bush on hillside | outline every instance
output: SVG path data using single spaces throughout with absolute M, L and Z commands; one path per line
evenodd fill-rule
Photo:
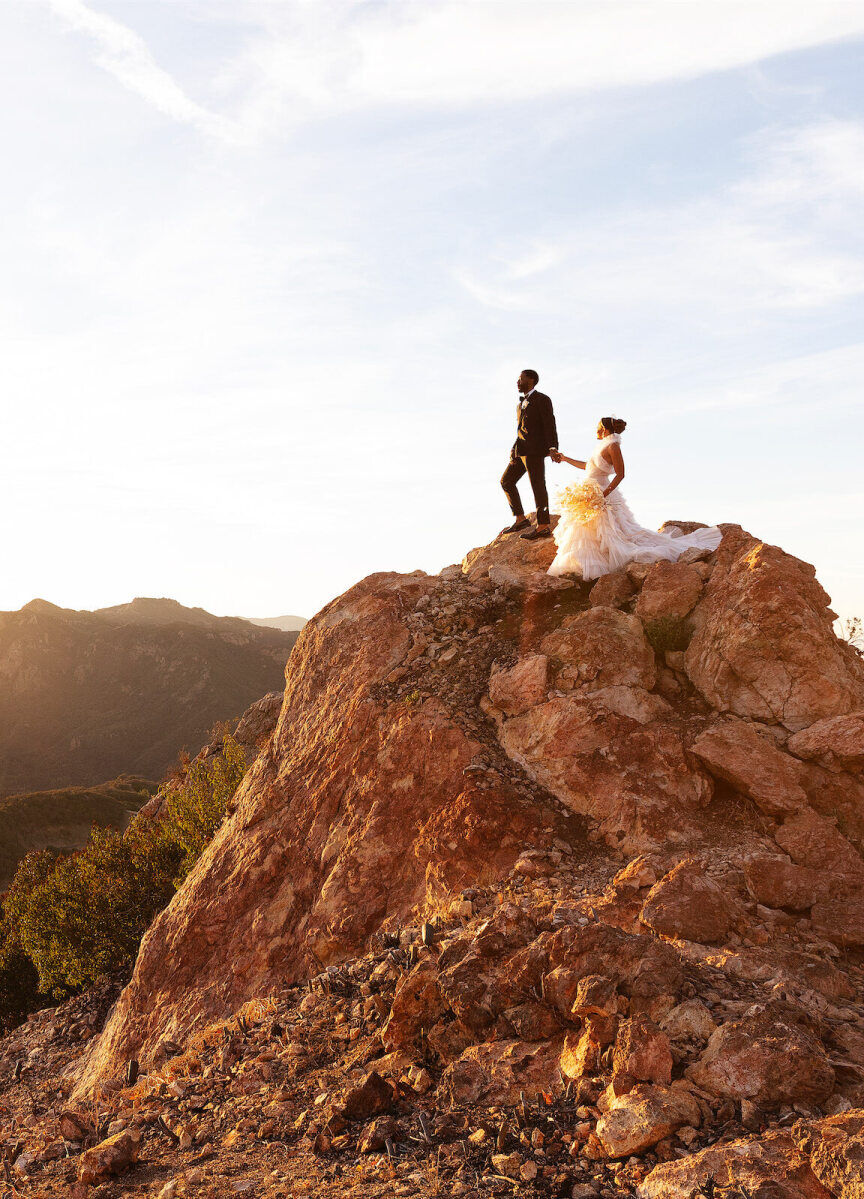
M 132 966 L 143 934 L 156 914 L 169 902 L 220 824 L 246 768 L 245 752 L 228 734 L 224 734 L 221 754 L 188 763 L 169 782 L 164 805 L 157 819 L 137 816 L 124 834 L 110 828 L 93 828 L 86 847 L 71 856 L 56 856 L 47 851 L 29 854 L 20 864 L 2 905 L 6 937 L 0 944 L 0 1017 L 8 1021 L 22 1008 L 22 996 L 3 986 L 3 946 L 7 947 L 11 967 L 17 953 L 31 962 L 31 1011 L 40 992 L 60 998 L 86 987 L 105 975 Z

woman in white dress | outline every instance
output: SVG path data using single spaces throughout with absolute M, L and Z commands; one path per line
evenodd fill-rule
M 621 435 L 626 427 L 626 421 L 612 417 L 603 417 L 597 427 L 598 446 L 586 463 L 558 453 L 553 458 L 585 471 L 586 481 L 593 481 L 601 487 L 606 500 L 603 509 L 589 523 L 581 523 L 566 512 L 562 514 L 554 531 L 557 554 L 548 571 L 549 575 L 579 574 L 585 579 L 593 579 L 622 568 L 629 562 L 674 561 L 689 548 L 716 550 L 723 536 L 717 527 L 701 529 L 689 535 L 675 537 L 644 528 L 638 524 L 618 487 L 626 474 L 620 445 Z

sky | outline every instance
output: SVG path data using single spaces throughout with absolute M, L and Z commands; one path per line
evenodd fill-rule
M 586 457 L 600 415 L 625 417 L 626 499 L 645 526 L 671 519 L 733 522 L 813 563 L 840 616 L 864 615 L 864 434 L 864 0 L 455 0 L 0 0 L 0 405 L 1 611 L 39 597 L 69 608 L 93 608 L 161 594 L 221 614 L 307 616 L 369 572 L 441 569 L 510 522 L 499 481 L 514 437 L 517 373 L 534 367 L 555 406 L 563 452 Z M 572 467 L 549 465 L 550 490 L 574 481 Z

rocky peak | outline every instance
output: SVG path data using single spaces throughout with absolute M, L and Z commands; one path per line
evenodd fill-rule
M 37 1014 L 0 1059 L 23 1061 L 46 1097 L 38 1118 L 13 1090 L 9 1102 L 29 1133 L 19 1169 L 39 1174 L 46 1197 L 123 1172 L 130 1187 L 165 1178 L 165 1195 L 193 1190 L 368 1194 L 503 1193 L 574 1196 L 633 1194 L 645 1199 L 706 1195 L 852 1199 L 864 1186 L 864 1006 L 861 1001 L 864 936 L 864 672 L 860 658 L 834 637 L 828 601 L 807 565 L 729 525 L 715 554 L 689 552 L 677 564 L 632 565 L 591 585 L 544 575 L 554 547 L 501 537 L 435 576 L 380 574 L 364 579 L 308 622 L 289 661 L 279 719 L 268 738 L 276 696 L 250 716 L 250 739 L 260 751 L 225 822 L 181 889 L 145 935 L 133 976 L 108 1016 Z M 284 1167 L 274 1172 L 272 1142 L 289 1147 Z
M 276 730 L 237 795 L 235 809 L 175 899 L 147 933 L 132 980 L 82 1073 L 83 1089 L 120 1071 L 131 1055 L 146 1060 L 166 1037 L 175 1038 L 288 979 L 301 979 L 363 951 L 374 937 L 468 889 L 555 854 L 607 872 L 639 854 L 660 854 L 661 874 L 694 855 L 707 865 L 668 878 L 637 930 L 642 952 L 660 936 L 724 944 L 753 900 L 743 870 L 755 856 L 786 863 L 777 886 L 792 890 L 830 944 L 864 941 L 864 900 L 847 886 L 854 872 L 835 847 L 860 862 L 864 784 L 850 754 L 849 714 L 864 709 L 864 665 L 833 633 L 828 601 L 810 567 L 730 525 L 716 553 L 690 552 L 678 564 L 630 565 L 618 586 L 610 575 L 591 586 L 544 575 L 553 546 L 501 537 L 435 576 L 380 574 L 365 579 L 322 610 L 304 629 L 288 664 L 283 705 Z M 815 880 L 806 874 L 821 839 L 831 845 L 837 867 Z M 821 738 L 788 742 L 791 730 L 824 729 Z M 803 814 L 812 821 L 804 849 L 795 838 Z M 614 913 L 624 899 L 602 900 Z

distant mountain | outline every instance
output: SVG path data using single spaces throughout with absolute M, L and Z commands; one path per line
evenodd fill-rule
M 301 631 L 307 623 L 306 619 L 298 616 L 287 615 L 269 618 L 248 618 L 249 622 L 257 626 L 277 628 L 286 631 Z
M 152 625 L 189 624 L 210 628 L 220 628 L 224 631 L 233 625 L 241 628 L 251 623 L 255 624 L 264 622 L 249 621 L 232 617 L 218 617 L 199 607 L 186 607 L 175 600 L 167 598 L 153 598 L 137 597 L 129 603 L 95 610 L 94 615 L 116 624 Z
M 199 608 L 186 608 L 172 600 L 140 598 L 127 604 L 92 612 L 63 609 L 38 598 L 16 612 L 0 613 L 0 796 L 74 786 L 90 786 L 126 772 L 158 780 L 184 747 L 197 752 L 215 722 L 238 717 L 252 702 L 267 692 L 282 690 L 285 663 L 298 633 L 257 626 L 243 619 L 217 617 Z
M 88 788 L 71 788 L 15 795 L 0 801 L 0 892 L 10 883 L 18 861 L 28 852 L 35 849 L 48 849 L 68 852 L 83 847 L 93 824 L 124 829 L 133 815 L 156 790 L 156 783 L 146 779 L 124 775 L 110 782 Z

